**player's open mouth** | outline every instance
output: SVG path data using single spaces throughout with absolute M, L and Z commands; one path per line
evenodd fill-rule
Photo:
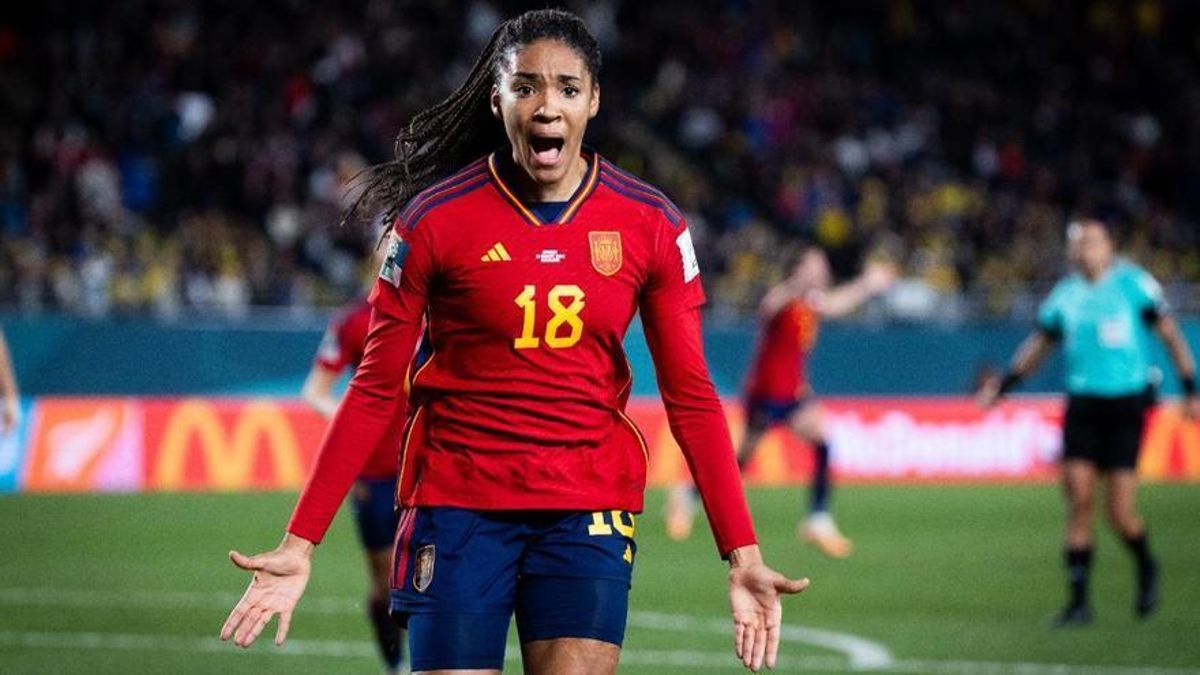
M 564 146 L 564 139 L 560 137 L 544 136 L 533 136 L 530 140 L 530 147 L 532 151 L 535 165 L 547 167 L 556 165 L 561 157 L 562 150 Z

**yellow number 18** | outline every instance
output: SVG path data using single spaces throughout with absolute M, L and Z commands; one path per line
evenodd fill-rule
M 544 339 L 547 346 L 554 349 L 566 348 L 574 345 L 582 338 L 583 322 L 579 315 L 585 305 L 583 291 L 576 285 L 564 285 L 560 284 L 553 287 L 547 295 L 547 303 L 553 314 L 552 318 L 545 324 Z M 535 328 L 537 308 L 535 285 L 525 285 L 522 292 L 516 297 L 515 302 L 523 311 L 523 325 L 521 335 L 514 340 L 514 349 L 528 349 L 540 347 L 540 340 L 535 335 Z M 564 336 L 562 330 L 565 325 L 569 329 Z M 569 303 L 564 304 L 564 299 L 569 299 Z

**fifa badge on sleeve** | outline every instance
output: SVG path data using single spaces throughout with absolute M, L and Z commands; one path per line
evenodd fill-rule
M 700 270 L 692 239 L 689 230 L 685 229 L 676 239 L 676 244 L 680 251 L 683 268 L 683 277 L 685 283 L 689 282 L 696 278 L 699 274 Z
M 415 590 L 422 593 L 427 590 L 432 580 L 434 571 L 436 550 L 433 544 L 420 547 L 416 554 L 413 578 L 413 583 Z
M 394 231 L 390 236 L 389 246 L 385 260 L 378 276 L 398 288 L 399 286 L 401 270 L 409 248 L 408 243 Z
M 589 239 L 592 265 L 596 271 L 605 276 L 613 276 L 619 271 L 623 263 L 620 233 L 613 231 L 593 231 L 588 233 Z

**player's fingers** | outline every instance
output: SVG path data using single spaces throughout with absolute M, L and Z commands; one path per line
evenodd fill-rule
M 274 611 L 264 611 L 257 622 L 255 623 L 247 641 L 247 646 L 256 641 L 259 636 L 269 623 L 274 614 Z
M 772 626 L 768 626 L 766 630 L 767 635 L 765 661 L 766 668 L 773 669 L 776 667 L 778 651 L 780 643 L 781 633 L 781 628 L 777 625 Z
M 290 611 L 280 612 L 275 641 L 276 646 L 282 646 L 286 640 L 290 627 L 292 615 Z
M 759 628 L 755 633 L 755 639 L 752 649 L 751 670 L 755 672 L 761 670 L 764 662 L 767 642 L 767 630 L 764 628 Z
M 799 593 L 808 588 L 811 582 L 809 578 L 793 579 L 783 578 L 775 584 L 778 592 L 788 594 L 794 594 Z
M 753 661 L 753 646 L 755 639 L 756 629 L 752 626 L 747 626 L 743 635 L 742 652 L 741 658 L 744 666 L 747 668 L 751 668 Z
M 736 655 L 739 659 L 743 659 L 743 643 L 745 631 L 745 626 L 739 621 L 735 620 L 734 641 L 735 651 Z
M 255 571 L 261 569 L 262 563 L 259 556 L 246 556 L 237 551 L 231 550 L 229 556 L 234 565 L 242 569 L 248 571 Z
M 227 641 L 234 633 L 248 609 L 248 605 L 243 601 L 239 601 L 225 621 L 221 629 L 220 634 L 221 640 Z
M 237 646 L 245 648 L 249 646 L 248 638 L 263 611 L 260 607 L 253 607 L 247 614 L 235 633 L 234 641 Z

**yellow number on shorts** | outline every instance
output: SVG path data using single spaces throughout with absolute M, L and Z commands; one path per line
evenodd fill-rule
M 611 526 L 604 522 L 604 512 L 592 512 L 592 522 L 588 527 L 588 534 L 591 536 L 605 536 L 610 535 L 614 532 Z
M 544 334 L 545 343 L 551 348 L 556 349 L 570 347 L 578 343 L 582 336 L 583 324 L 580 314 L 585 305 L 584 292 L 576 285 L 559 284 L 553 287 L 547 297 L 547 304 L 554 314 L 546 324 Z M 523 311 L 523 323 L 521 335 L 514 340 L 514 349 L 528 349 L 540 347 L 540 339 L 534 335 L 537 307 L 535 298 L 536 290 L 535 285 L 526 285 L 514 301 Z M 562 336 L 564 324 L 569 330 Z M 564 299 L 569 299 L 569 304 L 564 304 Z
M 615 531 L 621 535 L 630 539 L 634 538 L 636 529 L 636 519 L 634 514 L 618 510 L 607 512 L 600 511 L 592 513 L 592 521 L 588 528 L 589 536 L 603 536 L 612 535 Z M 611 525 L 605 521 L 606 514 L 610 514 Z M 624 521 L 628 516 L 628 524 Z

